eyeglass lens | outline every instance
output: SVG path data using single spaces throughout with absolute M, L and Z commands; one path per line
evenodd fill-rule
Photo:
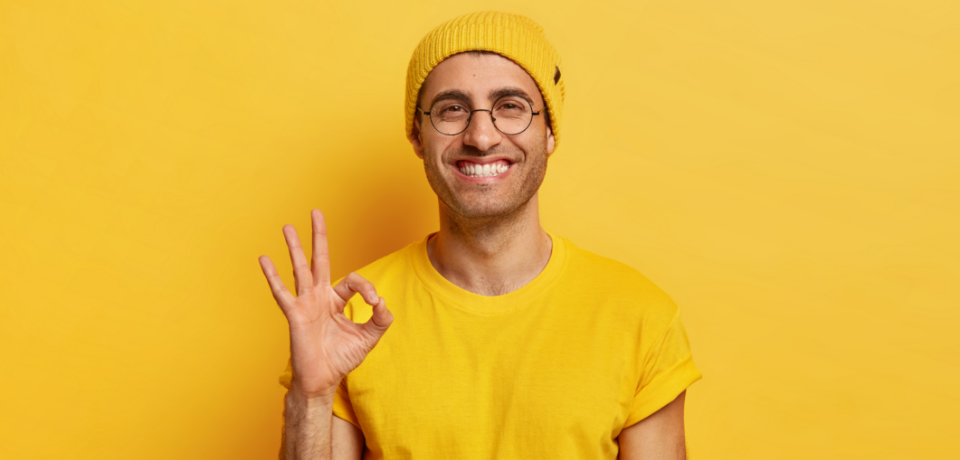
M 522 133 L 532 122 L 532 109 L 527 100 L 519 96 L 507 95 L 496 100 L 490 110 L 495 127 L 504 134 L 511 135 Z M 468 104 L 462 98 L 445 98 L 435 102 L 430 111 L 430 119 L 436 129 L 441 133 L 449 135 L 458 134 L 466 129 L 473 115 Z

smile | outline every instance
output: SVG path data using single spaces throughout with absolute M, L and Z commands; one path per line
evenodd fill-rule
M 491 163 L 483 164 L 473 163 L 465 160 L 457 161 L 457 167 L 461 173 L 469 177 L 490 177 L 497 176 L 509 170 L 510 165 L 507 161 L 499 160 Z

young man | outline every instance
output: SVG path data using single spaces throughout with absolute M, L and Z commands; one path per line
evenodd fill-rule
M 308 264 L 293 226 L 283 227 L 296 277 L 296 296 L 286 290 L 269 258 L 261 256 L 261 267 L 290 326 L 291 362 L 281 381 L 287 388 L 282 459 L 617 459 L 685 459 L 683 407 L 685 389 L 702 376 L 694 365 L 676 305 L 658 288 L 632 268 L 582 250 L 560 237 L 546 233 L 539 224 L 537 192 L 559 138 L 564 89 L 559 59 L 538 25 L 524 17 L 500 13 L 475 13 L 451 20 L 425 36 L 412 57 L 407 76 L 407 134 L 439 202 L 440 231 L 347 276 L 331 287 L 325 225 L 321 212 L 313 210 L 312 264 Z

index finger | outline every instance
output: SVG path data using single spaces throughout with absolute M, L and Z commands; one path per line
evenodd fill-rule
M 313 248 L 312 255 L 312 272 L 315 285 L 319 285 L 322 283 L 326 285 L 330 285 L 329 255 L 328 251 L 327 234 L 323 213 L 317 209 L 311 211 L 313 236 L 312 241 Z
M 288 290 L 279 276 L 277 270 L 268 256 L 263 255 L 258 258 L 260 265 L 270 287 L 274 297 L 281 309 L 286 314 L 290 304 L 294 301 L 292 294 Z

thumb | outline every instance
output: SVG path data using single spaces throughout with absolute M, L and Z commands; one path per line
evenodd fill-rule
M 369 336 L 377 340 L 383 335 L 394 320 L 392 313 L 386 308 L 385 299 L 382 297 L 378 297 L 378 303 L 373 306 L 373 315 L 367 322 L 363 323 L 362 328 Z

